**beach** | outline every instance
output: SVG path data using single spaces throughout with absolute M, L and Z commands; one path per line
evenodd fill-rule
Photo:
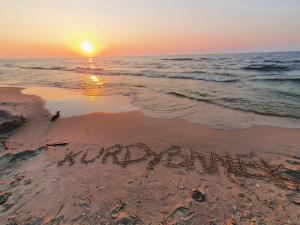
M 300 1 L 259 0 L 253 1 L 220 0 L 198 1 L 192 0 L 180 1 L 96 0 L 74 1 L 70 0 L 16 1 L 2 0 L 0 6 L 0 225 L 300 225 Z
M 222 129 L 191 122 L 183 118 L 157 118 L 151 117 L 137 107 L 128 107 L 129 101 L 117 97 L 118 105 L 126 104 L 124 109 L 110 108 L 103 112 L 91 112 L 80 115 L 64 117 L 64 111 L 61 111 L 62 116 L 54 121 L 50 121 L 53 114 L 46 108 L 49 103 L 36 95 L 23 94 L 25 88 L 9 87 L 0 87 L 0 109 L 23 118 L 15 127 L 6 126 L 7 132 L 2 132 L 0 148 L 1 203 L 0 224 L 164 224 L 297 224 L 300 218 L 299 210 L 300 130 L 296 128 L 254 124 L 248 125 L 242 129 Z

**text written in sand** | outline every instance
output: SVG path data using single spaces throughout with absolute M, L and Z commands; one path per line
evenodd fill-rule
M 237 177 L 243 177 L 261 179 L 272 182 L 279 186 L 284 188 L 291 184 L 297 185 L 291 178 L 284 176 L 283 165 L 272 165 L 266 160 L 258 156 L 253 152 L 246 154 L 236 154 L 232 155 L 228 153 L 222 155 L 211 152 L 210 153 L 184 149 L 177 146 L 172 146 L 157 153 L 145 144 L 141 143 L 130 145 L 123 145 L 117 144 L 107 148 L 102 148 L 93 155 L 89 153 L 89 150 L 75 152 L 71 151 L 67 153 L 63 159 L 57 162 L 58 167 L 65 165 L 71 166 L 78 162 L 84 165 L 100 162 L 104 164 L 111 160 L 113 164 L 120 166 L 124 168 L 132 164 L 143 163 L 148 170 L 152 170 L 160 164 L 169 168 L 179 168 L 191 171 L 196 169 L 212 175 L 216 174 L 220 174 L 222 168 L 228 176 L 233 175 Z

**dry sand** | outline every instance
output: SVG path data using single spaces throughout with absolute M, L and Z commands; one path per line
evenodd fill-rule
M 145 224 L 149 225 L 164 224 L 282 224 L 300 224 L 300 196 L 299 192 L 300 174 L 300 129 L 257 126 L 241 130 L 227 131 L 209 128 L 180 120 L 165 120 L 146 117 L 140 111 L 113 114 L 99 113 L 67 118 L 60 118 L 54 122 L 50 122 L 51 115 L 43 107 L 43 101 L 37 96 L 23 95 L 20 88 L 0 88 L 0 109 L 10 112 L 15 115 L 23 115 L 27 122 L 21 127 L 1 136 L 0 151 L 0 224 L 20 225 L 59 224 Z

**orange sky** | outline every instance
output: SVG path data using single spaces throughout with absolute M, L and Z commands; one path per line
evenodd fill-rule
M 153 0 L 149 1 L 143 0 L 105 0 L 101 1 L 85 0 L 28 0 L 24 1 L 14 0 L 0 0 L 0 58 L 34 57 L 74 57 L 82 55 L 79 49 L 81 41 L 89 41 L 95 44 L 99 56 L 144 55 L 187 54 L 229 52 L 274 51 L 300 50 L 300 2 L 295 0 L 282 1 L 278 0 L 255 0 L 247 2 L 232 0 L 188 0 L 184 1 L 176 0 Z

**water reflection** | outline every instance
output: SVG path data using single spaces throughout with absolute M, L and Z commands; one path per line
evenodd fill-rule
M 77 90 L 56 88 L 50 87 L 31 87 L 23 90 L 22 89 L 22 93 L 32 95 L 36 95 L 42 98 L 45 102 L 44 106 L 51 114 L 55 114 L 57 111 L 61 111 L 61 117 L 66 117 L 77 116 L 92 113 L 98 112 L 111 113 L 117 113 L 133 111 L 137 110 L 137 108 L 131 105 L 131 99 L 125 96 L 120 95 L 100 96 L 92 96 L 83 95 Z
M 131 105 L 131 99 L 125 96 L 119 95 L 112 95 L 106 96 L 105 89 L 105 79 L 101 76 L 94 75 L 90 74 L 83 77 L 81 81 L 82 87 L 82 92 L 69 89 L 65 89 L 49 87 L 31 87 L 21 91 L 26 94 L 38 95 L 45 100 L 45 107 L 51 114 L 55 114 L 59 110 L 61 113 L 61 117 L 66 117 L 77 116 L 96 112 L 115 113 L 128 112 L 137 110 L 137 108 Z M 88 59 L 86 67 L 91 71 L 95 66 L 93 59 Z
M 104 89 L 105 83 L 104 79 L 96 75 L 89 75 L 85 77 L 83 81 L 84 84 L 82 94 L 91 97 L 89 98 L 91 101 L 95 101 L 95 96 L 100 96 L 104 95 Z M 87 62 L 87 64 L 88 68 L 92 70 L 93 69 L 95 68 L 95 64 L 94 63 L 93 58 L 89 58 Z
M 95 68 L 94 59 L 92 58 L 88 58 L 87 63 L 88 63 L 88 67 L 91 69 L 94 69 Z

